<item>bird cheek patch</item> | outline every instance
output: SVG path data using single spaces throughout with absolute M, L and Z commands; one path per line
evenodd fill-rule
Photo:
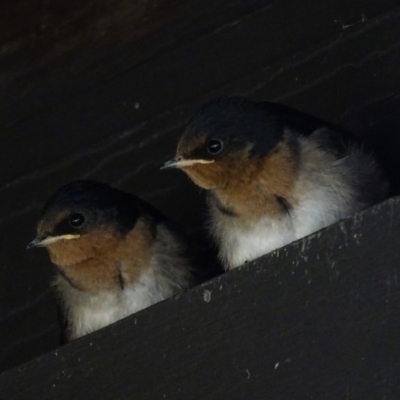
M 63 267 L 71 265 L 80 263 L 84 261 L 92 256 L 92 252 L 85 242 L 86 241 L 81 238 L 77 240 L 62 240 L 52 243 L 47 246 L 51 261 L 55 264 Z
M 111 258 L 114 255 L 120 239 L 116 234 L 111 236 L 105 231 L 92 231 L 90 234 L 84 235 L 79 239 L 75 241 L 61 241 L 48 246 L 50 257 L 53 263 L 59 266 L 62 270 L 65 276 L 83 290 L 103 290 L 114 288 L 116 271 Z
M 225 171 L 221 162 L 216 163 L 208 165 L 195 165 L 188 167 L 182 168 L 185 172 L 195 184 L 202 188 L 207 190 L 211 190 L 220 187 L 225 181 L 226 169 Z

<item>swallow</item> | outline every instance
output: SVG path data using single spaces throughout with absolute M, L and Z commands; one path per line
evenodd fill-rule
M 190 251 L 186 237 L 158 211 L 137 197 L 102 183 L 91 181 L 75 181 L 59 189 L 45 204 L 37 225 L 37 236 L 27 247 L 45 247 L 56 270 L 56 275 L 53 284 L 64 315 L 67 329 L 66 335 L 67 341 L 73 340 L 106 326 L 129 315 L 174 295 L 190 287 L 194 282 Z
M 378 163 L 356 138 L 346 131 L 334 125 L 286 106 L 270 102 L 259 102 L 238 96 L 214 100 L 203 106 L 188 123 L 178 143 L 176 157 L 164 164 L 162 168 L 178 168 L 185 172 L 194 183 L 207 191 L 207 199 L 210 231 L 219 249 L 219 258 L 226 270 L 232 269 L 321 229 L 385 199 L 388 195 L 388 184 Z

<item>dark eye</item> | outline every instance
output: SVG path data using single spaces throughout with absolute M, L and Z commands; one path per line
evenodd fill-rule
M 209 153 L 214 155 L 219 153 L 222 151 L 223 147 L 223 143 L 221 140 L 217 139 L 212 139 L 208 141 L 207 146 L 207 150 Z
M 83 225 L 84 221 L 85 223 L 85 218 L 82 214 L 78 213 L 74 213 L 76 214 L 72 214 L 69 218 L 69 222 L 70 226 L 74 228 L 78 228 Z

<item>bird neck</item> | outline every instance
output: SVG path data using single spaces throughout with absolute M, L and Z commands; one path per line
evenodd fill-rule
M 119 290 L 124 288 L 124 285 L 133 284 L 141 272 L 149 266 L 150 253 L 150 249 L 153 239 L 151 230 L 147 221 L 141 218 L 130 232 L 123 237 L 112 235 L 105 237 L 99 235 L 98 240 L 92 235 L 88 239 L 87 250 L 83 253 L 87 256 L 83 259 L 75 258 L 74 261 L 67 262 L 65 260 L 57 262 L 52 258 L 57 265 L 63 277 L 69 282 L 72 287 L 85 291 L 94 292 L 104 290 Z M 84 242 L 80 242 L 82 247 Z
M 278 144 L 274 150 L 265 156 L 255 159 L 251 158 L 232 167 L 230 177 L 223 186 L 213 189 L 212 193 L 220 205 L 234 214 L 249 219 L 257 219 L 264 215 L 270 215 L 286 213 L 287 209 L 286 204 L 291 199 L 299 165 L 299 157 L 288 140 L 283 140 Z

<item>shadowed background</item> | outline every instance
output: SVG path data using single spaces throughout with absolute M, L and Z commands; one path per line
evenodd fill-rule
M 36 220 L 42 204 L 60 186 L 72 180 L 83 178 L 97 179 L 137 194 L 183 225 L 196 237 L 200 234 L 205 212 L 201 192 L 177 171 L 159 171 L 159 167 L 174 154 L 176 142 L 186 121 L 203 102 L 220 95 L 241 94 L 255 98 L 281 102 L 348 128 L 374 148 L 382 159 L 397 193 L 400 168 L 399 146 L 400 112 L 400 8 L 396 0 L 338 2 L 309 0 L 300 2 L 263 0 L 231 1 L 193 0 L 182 2 L 172 0 L 148 1 L 95 2 L 28 0 L 18 2 L 6 0 L 1 4 L 5 11 L 0 14 L 0 130 L 2 137 L 0 152 L 0 229 L 0 371 L 59 346 L 59 334 L 55 302 L 48 287 L 52 271 L 45 251 L 25 251 L 26 244 L 34 237 Z

